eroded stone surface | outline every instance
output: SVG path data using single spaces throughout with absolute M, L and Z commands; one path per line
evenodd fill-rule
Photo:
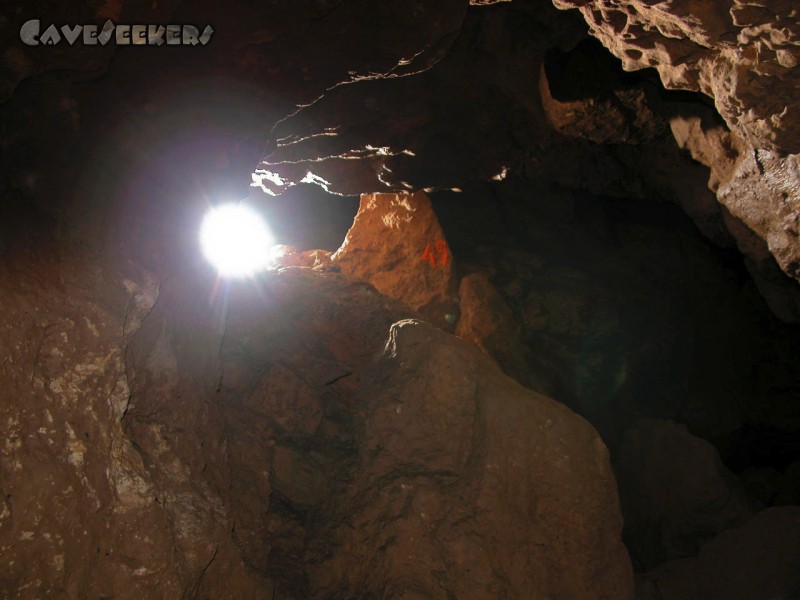
M 18 597 L 210 597 L 365 598 L 379 594 L 402 595 L 530 598 L 530 589 L 567 598 L 631 598 L 631 568 L 620 537 L 620 514 L 606 449 L 591 426 L 563 406 L 520 387 L 471 346 L 422 322 L 403 320 L 412 311 L 360 281 L 341 274 L 291 267 L 228 288 L 226 301 L 214 294 L 214 278 L 200 276 L 158 283 L 133 266 L 120 278 L 79 261 L 26 264 L 35 271 L 4 270 L 3 306 L 2 339 L 14 348 L 2 368 L 2 503 L 0 507 L 0 551 L 6 565 L 1 582 Z
M 3 497 L 0 513 L 0 555 L 4 564 L 0 584 L 9 597 L 28 598 L 57 597 L 106 597 L 135 598 L 185 595 L 197 587 L 209 563 L 216 557 L 238 578 L 228 589 L 246 595 L 265 588 L 259 577 L 245 572 L 223 526 L 217 519 L 218 503 L 201 483 L 188 481 L 183 465 L 166 454 L 148 457 L 127 433 L 123 417 L 130 408 L 131 380 L 126 368 L 126 350 L 159 298 L 159 282 L 133 264 L 127 273 L 108 274 L 98 259 L 73 250 L 51 248 L 45 257 L 15 255 L 14 263 L 2 265 L 2 331 L 0 335 L 7 359 L 0 370 L 2 381 L 0 475 Z M 182 484 L 169 487 L 153 472 L 164 467 Z M 154 349 L 168 365 L 169 344 L 165 341 Z M 160 441 L 168 434 L 164 425 L 152 426 Z M 165 459 L 158 469 L 149 459 Z
M 737 134 L 756 148 L 793 153 L 800 151 L 800 129 L 798 89 L 800 74 L 797 69 L 800 40 L 796 5 L 788 0 L 754 3 L 747 0 L 722 0 L 701 4 L 686 2 L 648 2 L 636 0 L 622 3 L 609 0 L 555 0 L 556 7 L 579 8 L 590 27 L 590 32 L 622 60 L 627 70 L 655 67 L 667 88 L 701 91 L 714 98 L 720 114 Z
M 376 287 L 380 292 L 400 300 L 429 318 L 438 326 L 452 329 L 456 316 L 455 285 L 453 274 L 453 259 L 445 237 L 428 198 L 423 192 L 393 194 L 366 194 L 361 196 L 361 203 L 353 224 L 342 245 L 331 257 L 331 263 L 346 273 L 362 278 Z
M 553 0 L 558 8 L 579 8 L 594 35 L 621 60 L 626 71 L 654 67 L 667 88 L 701 91 L 714 99 L 716 107 L 731 131 L 721 135 L 692 128 L 691 135 L 702 139 L 706 151 L 700 151 L 698 142 L 693 144 L 693 156 L 713 169 L 710 185 L 723 205 L 763 239 L 786 274 L 798 280 L 800 260 L 797 217 L 800 212 L 797 157 L 800 147 L 800 30 L 797 7 L 789 0 L 756 3 L 745 0 L 721 0 L 700 5 L 688 2 L 651 3 L 637 0 L 621 3 L 610 0 Z M 688 144 L 686 124 L 677 123 L 676 135 L 679 143 Z

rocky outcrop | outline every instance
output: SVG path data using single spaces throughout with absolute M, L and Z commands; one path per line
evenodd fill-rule
M 613 481 L 606 467 L 606 455 L 595 432 L 561 405 L 524 389 L 488 364 L 475 349 L 423 323 L 409 320 L 393 324 L 383 355 L 364 378 L 365 428 L 358 475 L 351 487 L 331 535 L 338 550 L 316 569 L 314 578 L 329 597 L 361 597 L 369 593 L 400 597 L 480 599 L 493 596 L 513 598 L 630 598 L 627 556 L 617 541 L 616 505 L 599 498 L 613 497 Z
M 786 0 L 756 3 L 745 0 L 720 0 L 699 6 L 686 2 L 647 2 L 635 0 L 622 3 L 611 0 L 553 0 L 558 8 L 579 8 L 594 35 L 622 61 L 626 71 L 654 67 L 667 88 L 701 91 L 714 99 L 720 113 L 734 132 L 752 147 L 782 153 L 800 153 L 800 99 L 797 94 L 800 74 L 796 69 L 800 47 L 800 29 L 794 4 Z
M 717 109 L 730 129 L 721 139 L 718 133 L 693 130 L 703 141 L 706 152 L 693 151 L 694 156 L 712 169 L 710 185 L 723 205 L 761 238 L 786 274 L 800 280 L 800 247 L 797 218 L 800 213 L 800 194 L 798 184 L 798 155 L 800 148 L 800 28 L 794 3 L 784 0 L 761 3 L 744 0 L 720 0 L 699 6 L 688 2 L 618 2 L 610 0 L 553 0 L 558 8 L 579 8 L 594 35 L 621 60 L 626 71 L 654 66 L 666 88 L 700 91 L 713 98 Z M 685 126 L 679 123 L 678 142 L 687 143 Z
M 6 253 L 0 276 L 5 283 L 0 294 L 2 320 L 0 339 L 7 358 L 0 369 L 3 396 L 0 405 L 0 488 L 0 557 L 5 566 L 0 577 L 4 598 L 103 597 L 139 598 L 192 595 L 205 579 L 209 592 L 247 597 L 269 588 L 268 581 L 245 568 L 224 524 L 218 518 L 219 505 L 205 483 L 191 480 L 184 464 L 166 450 L 171 432 L 164 424 L 153 425 L 153 440 L 163 451 L 146 457 L 126 430 L 125 418 L 135 386 L 127 369 L 127 350 L 159 298 L 160 285 L 152 276 L 130 264 L 124 273 L 108 271 L 100 260 L 77 250 L 37 243 L 26 252 Z M 176 361 L 166 339 L 153 348 L 165 368 Z M 175 485 L 165 486 L 151 460 L 167 460 L 163 470 L 173 474 Z M 208 565 L 216 560 L 224 583 L 208 573 Z
M 337 273 L 291 267 L 227 289 L 225 298 L 214 293 L 214 278 L 201 268 L 177 282 L 161 282 L 132 263 L 122 272 L 74 251 L 28 247 L 28 258 L 18 243 L 14 266 L 3 265 L 2 339 L 9 352 L 2 366 L 0 554 L 6 567 L 0 576 L 3 589 L 13 597 L 204 597 L 365 598 L 380 594 L 476 598 L 495 593 L 529 599 L 531 589 L 568 598 L 630 598 L 631 568 L 620 538 L 621 520 L 607 453 L 595 430 L 567 408 L 518 386 L 471 346 L 422 322 L 401 320 L 412 312 L 362 282 Z
M 669 120 L 672 131 L 679 146 L 689 151 L 693 158 L 710 168 L 709 188 L 715 192 L 724 206 L 722 216 L 727 230 L 734 238 L 745 259 L 747 267 L 774 313 L 787 322 L 797 322 L 800 314 L 800 292 L 795 284 L 779 270 L 781 265 L 789 276 L 796 277 L 792 267 L 794 238 L 797 230 L 796 205 L 792 196 L 796 187 L 794 170 L 795 158 L 778 159 L 767 152 L 749 149 L 737 136 L 715 121 L 715 116 L 710 109 L 695 109 L 690 113 L 672 114 Z
M 400 300 L 438 326 L 451 330 L 457 318 L 457 309 L 453 259 L 447 241 L 427 196 L 423 192 L 393 194 L 364 194 L 354 221 L 341 246 L 331 257 L 331 263 L 346 273 L 366 280 L 383 294 Z

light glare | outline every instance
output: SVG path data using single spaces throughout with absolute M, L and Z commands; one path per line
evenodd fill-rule
M 274 241 L 265 223 L 258 213 L 244 205 L 231 203 L 212 208 L 205 217 L 201 226 L 200 241 L 204 256 L 218 271 L 221 276 L 234 277 L 243 277 L 251 275 L 269 266 L 271 259 L 271 247 Z

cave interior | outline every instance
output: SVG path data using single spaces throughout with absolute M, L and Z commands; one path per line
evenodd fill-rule
M 792 0 L 539 0 L 291 0 L 54 2 L 10 0 L 0 7 L 0 169 L 0 598 L 195 598 L 477 600 L 487 599 L 788 600 L 800 597 L 800 14 Z M 198 236 L 206 212 L 227 203 L 246 205 L 265 221 L 273 238 L 269 264 L 241 278 L 223 276 L 204 258 Z M 118 37 L 125 24 L 210 26 L 209 40 L 158 45 Z M 107 44 L 45 40 L 46 28 L 110 23 L 118 33 Z M 20 33 L 33 18 L 42 22 L 35 45 Z

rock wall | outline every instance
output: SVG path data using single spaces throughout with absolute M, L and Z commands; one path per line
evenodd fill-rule
M 607 451 L 592 427 L 565 407 L 518 386 L 471 346 L 418 321 L 401 319 L 412 313 L 359 279 L 294 267 L 230 288 L 224 302 L 207 273 L 163 283 L 132 263 L 122 272 L 77 248 L 71 251 L 32 245 L 2 269 L 2 341 L 8 358 L 1 367 L 0 557 L 7 567 L 0 576 L 5 598 L 194 597 L 366 598 L 382 595 L 397 597 L 622 598 L 633 597 L 630 564 L 620 538 L 621 519 Z
M 558 8 L 578 8 L 589 25 L 590 32 L 621 60 L 626 71 L 654 67 L 666 88 L 699 91 L 712 98 L 718 111 L 730 129 L 722 146 L 713 142 L 704 131 L 694 130 L 695 147 L 702 143 L 711 152 L 692 154 L 712 169 L 711 186 L 724 206 L 764 240 L 781 267 L 790 276 L 800 280 L 800 248 L 797 217 L 800 212 L 800 194 L 798 184 L 798 154 L 800 150 L 800 31 L 796 5 L 791 1 L 750 2 L 743 0 L 721 0 L 700 4 L 689 2 L 619 2 L 608 0 L 553 0 Z
M 126 417 L 135 385 L 128 369 L 128 351 L 159 297 L 159 283 L 145 271 L 130 264 L 126 272 L 110 271 L 97 256 L 88 256 L 79 248 L 50 247 L 38 240 L 24 251 L 7 256 L 2 269 L 2 346 L 7 359 L 0 370 L 2 381 L 0 475 L 0 554 L 4 565 L 0 585 L 5 598 L 176 597 L 195 594 L 206 584 L 212 595 L 227 593 L 247 597 L 269 588 L 268 581 L 245 569 L 219 515 L 220 506 L 203 482 L 190 481 L 185 466 L 168 454 L 146 456 L 127 432 Z M 220 580 L 204 581 L 209 564 L 216 559 L 226 566 Z M 160 467 L 174 474 L 173 485 L 167 485 L 157 474 Z M 156 468 L 152 460 L 165 460 Z

